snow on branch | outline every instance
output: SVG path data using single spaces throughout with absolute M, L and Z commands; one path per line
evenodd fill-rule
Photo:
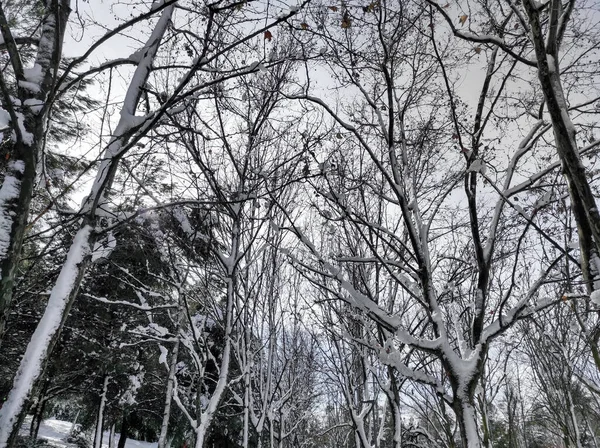
M 146 304 L 145 305 L 141 305 L 123 300 L 110 300 L 104 297 L 95 296 L 87 293 L 83 293 L 82 296 L 93 300 L 111 305 L 121 305 L 137 309 L 143 311 L 152 311 L 162 309 L 172 309 L 177 308 L 177 305 L 162 305 L 150 306 Z

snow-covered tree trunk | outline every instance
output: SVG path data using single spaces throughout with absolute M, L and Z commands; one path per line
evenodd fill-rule
M 126 94 L 121 113 L 121 118 L 105 151 L 97 174 L 83 209 L 84 215 L 81 226 L 74 238 L 57 280 L 52 290 L 44 313 L 28 345 L 14 380 L 13 386 L 6 401 L 0 411 L 0 448 L 11 448 L 28 408 L 28 403 L 47 362 L 47 358 L 56 342 L 91 260 L 92 249 L 96 239 L 95 231 L 98 207 L 102 204 L 105 192 L 111 185 L 119 163 L 132 129 L 139 123 L 140 118 L 135 116 L 141 90 L 145 85 L 161 40 L 170 21 L 175 6 L 171 5 L 165 8 L 144 48 L 145 52 L 138 64 Z
M 402 418 L 400 406 L 400 401 L 399 388 L 393 371 L 389 366 L 388 368 L 389 384 L 383 387 L 383 390 L 387 398 L 388 403 L 393 425 L 392 432 L 392 448 L 401 448 L 402 444 Z M 385 414 L 384 412 L 382 427 L 383 430 L 385 424 Z
M 577 224 L 582 257 L 581 265 L 588 293 L 600 288 L 600 214 L 580 156 L 575 134 L 576 130 L 571 120 L 562 84 L 559 63 L 559 51 L 567 23 L 571 15 L 574 2 L 570 2 L 564 10 L 560 0 L 550 0 L 549 5 L 549 21 L 545 35 L 542 29 L 539 4 L 532 0 L 524 0 L 523 6 L 528 16 L 531 29 L 530 36 L 534 46 L 538 68 L 537 73 L 551 119 L 555 138 L 557 151 L 563 166 L 563 173 L 568 183 L 571 205 Z
M 453 407 L 460 430 L 460 434 L 462 442 L 462 446 L 466 448 L 481 448 L 481 442 L 479 437 L 478 424 L 475 408 L 471 401 L 467 397 L 461 398 L 463 399 L 456 398 Z
M 234 222 L 232 234 L 231 254 L 226 258 L 222 258 L 226 272 L 226 276 L 225 281 L 227 285 L 226 300 L 226 312 L 224 338 L 224 347 L 221 358 L 218 380 L 214 391 L 205 409 L 201 410 L 198 424 L 195 429 L 196 435 L 196 439 L 195 448 L 203 448 L 208 430 L 209 430 L 216 412 L 226 390 L 227 385 L 229 381 L 229 374 L 232 344 L 231 339 L 233 331 L 234 320 L 233 309 L 235 301 L 236 289 L 236 279 L 237 271 L 236 267 L 239 255 L 239 222 Z
M 0 189 L 0 344 L 2 338 L 12 298 L 14 278 L 20 255 L 37 173 L 39 157 L 44 145 L 49 111 L 47 101 L 54 88 L 62 55 L 62 47 L 64 35 L 70 11 L 70 0 L 52 1 L 48 0 L 43 3 L 43 17 L 35 62 L 33 68 L 24 68 L 22 59 L 1 5 L 0 6 L 0 25 L 2 41 L 9 56 L 16 83 L 17 98 L 12 97 L 5 76 L 0 73 L 0 95 L 2 99 L 0 111 L 9 115 L 13 132 L 11 149 L 7 154 L 9 159 Z
M 249 437 L 250 415 L 250 395 L 251 391 L 250 378 L 250 370 L 248 366 L 246 366 L 244 374 L 244 381 L 243 416 L 243 427 L 242 448 L 248 448 Z
M 169 369 L 169 373 L 167 381 L 167 388 L 166 392 L 162 423 L 158 441 L 157 448 L 166 448 L 167 444 L 167 437 L 171 412 L 171 408 L 173 397 L 176 369 L 179 351 L 180 339 L 177 337 L 173 347 Z M 179 331 L 177 328 L 177 335 Z
M 102 444 L 103 431 L 104 423 L 104 413 L 106 405 L 107 398 L 108 384 L 110 378 L 109 375 L 105 374 L 104 377 L 101 396 L 101 399 L 98 410 L 94 440 L 94 448 L 101 448 Z

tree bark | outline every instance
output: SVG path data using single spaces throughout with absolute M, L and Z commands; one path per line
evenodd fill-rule
M 35 183 L 39 156 L 45 143 L 46 124 L 49 112 L 44 108 L 41 113 L 36 113 L 30 108 L 22 108 L 23 126 L 16 133 L 16 142 L 7 154 L 10 158 L 0 191 L 0 217 L 1 223 L 0 250 L 0 344 L 1 344 L 12 300 L 14 279 L 19 261 Z M 56 75 L 62 56 L 62 45 L 67 22 L 70 11 L 70 0 L 48 2 L 41 28 L 41 35 L 35 65 L 40 67 L 43 75 L 38 92 L 32 92 L 22 87 L 16 90 L 22 105 L 27 99 L 34 98 L 45 104 L 51 90 L 54 86 Z M 2 27 L 3 40 L 7 42 L 7 48 L 12 57 L 20 59 L 16 46 L 11 46 L 7 37 L 11 38 L 8 24 L 4 23 Z M 8 98 L 8 93 L 3 90 L 2 95 L 6 102 L 15 103 Z M 23 73 L 16 73 L 17 80 L 23 77 Z M 0 18 L 5 22 L 3 11 Z M 18 128 L 18 124 L 13 123 L 13 127 Z
M 37 398 L 35 406 L 33 408 L 33 415 L 31 424 L 30 429 L 30 440 L 36 440 L 43 415 L 43 413 L 46 403 L 45 397 L 50 384 L 48 377 L 44 382 L 43 386 L 40 391 Z
M 48 400 L 42 399 L 36 407 L 36 410 L 32 420 L 32 424 L 30 430 L 30 439 L 34 441 L 37 440 L 41 423 L 43 419 L 43 414 Z
M 166 448 L 167 440 L 167 436 L 173 396 L 174 382 L 178 357 L 180 341 L 178 337 L 174 344 L 173 351 L 169 370 L 169 374 L 167 382 L 167 389 L 162 423 L 157 448 Z
M 116 425 L 117 424 L 113 423 L 110 428 L 109 437 L 109 443 L 108 448 L 115 448 L 115 431 Z
M 574 216 L 577 223 L 581 249 L 582 269 L 588 292 L 599 288 L 594 282 L 600 279 L 600 261 L 598 257 L 600 253 L 600 215 L 580 156 L 575 134 L 575 128 L 570 118 L 561 80 L 558 62 L 560 38 L 557 28 L 562 7 L 559 1 L 553 0 L 549 3 L 551 11 L 548 27 L 548 40 L 544 36 L 537 7 L 533 0 L 524 0 L 523 5 L 528 16 L 538 67 L 538 76 L 551 119 L 558 154 L 563 166 L 563 173 L 567 181 Z
M 96 240 L 95 230 L 97 219 L 96 211 L 105 199 L 105 192 L 110 189 L 121 157 L 126 149 L 126 143 L 135 124 L 134 118 L 141 91 L 148 77 L 161 40 L 169 24 L 174 8 L 172 4 L 164 9 L 146 44 L 144 56 L 138 64 L 124 100 L 121 112 L 121 118 L 105 151 L 97 175 L 83 209 L 84 215 L 81 228 L 75 236 L 65 262 L 50 296 L 48 304 L 27 348 L 14 380 L 13 387 L 0 411 L 0 447 L 12 448 L 25 416 L 32 393 L 46 366 L 48 357 L 57 341 L 67 316 L 91 261 L 91 250 Z
M 124 412 L 123 414 L 120 432 L 119 442 L 118 443 L 117 448 L 125 448 L 125 444 L 128 437 L 129 431 L 129 425 L 128 414 Z
M 108 386 L 109 376 L 105 373 L 104 377 L 100 403 L 98 411 L 96 426 L 94 441 L 94 448 L 101 448 L 102 442 L 103 431 L 104 423 L 104 412 L 106 404 L 106 398 Z
M 453 406 L 460 431 L 462 446 L 465 448 L 481 448 L 481 444 L 478 433 L 477 424 L 474 405 L 466 399 L 460 399 L 456 398 Z

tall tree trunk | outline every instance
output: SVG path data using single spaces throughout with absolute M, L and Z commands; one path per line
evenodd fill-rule
M 43 147 L 49 111 L 44 107 L 38 114 L 30 108 L 24 107 L 21 111 L 23 118 L 23 126 L 14 124 L 16 141 L 8 154 L 10 158 L 0 190 L 0 344 L 1 344 L 12 300 L 14 279 L 20 256 L 37 170 L 39 155 Z M 41 27 L 41 36 L 34 67 L 39 67 L 42 75 L 41 81 L 37 84 L 35 92 L 28 88 L 20 87 L 17 91 L 21 105 L 32 98 L 44 104 L 54 86 L 59 65 L 62 58 L 62 45 L 67 22 L 70 11 L 70 0 L 62 0 L 43 3 L 47 5 Z M 17 81 L 30 81 L 25 79 L 20 55 L 3 12 L 0 7 L 0 27 L 5 45 L 12 63 Z M 10 97 L 3 80 L 1 90 L 5 108 L 11 110 L 15 102 Z
M 204 444 L 206 436 L 218 406 L 222 399 L 229 379 L 229 373 L 231 353 L 231 340 L 233 329 L 233 323 L 234 319 L 233 312 L 233 306 L 235 299 L 235 280 L 236 270 L 234 266 L 229 266 L 228 269 L 232 269 L 228 272 L 227 285 L 227 306 L 225 330 L 225 346 L 222 355 L 221 368 L 219 374 L 219 378 L 206 410 L 201 412 L 201 417 L 195 432 L 196 436 L 195 448 L 204 448 Z M 239 248 L 237 237 L 233 245 L 235 249 L 231 252 L 237 257 Z M 237 226 L 235 230 L 239 230 Z
M 119 442 L 118 443 L 117 448 L 125 448 L 125 444 L 129 434 L 129 422 L 128 415 L 124 410 L 123 414 L 120 432 Z
M 37 440 L 39 432 L 40 427 L 43 420 L 43 416 L 47 401 L 46 399 L 42 399 L 40 403 L 37 405 L 35 413 L 32 420 L 32 425 L 30 429 L 30 439 L 33 441 Z
M 557 151 L 563 167 L 563 172 L 568 184 L 573 213 L 577 223 L 581 249 L 582 269 L 588 292 L 598 289 L 600 284 L 594 284 L 600 280 L 600 214 L 581 159 L 575 135 L 576 130 L 570 118 L 558 67 L 561 32 L 565 31 L 559 29 L 561 18 L 568 21 L 569 15 L 562 8 L 561 0 L 550 0 L 549 11 L 548 35 L 544 36 L 540 19 L 540 12 L 536 3 L 532 0 L 524 0 L 523 5 L 528 16 L 538 67 L 538 76 L 550 116 L 554 133 Z
M 110 428 L 109 437 L 109 443 L 108 448 L 115 448 L 115 433 L 116 425 L 117 424 L 113 423 Z
M 479 437 L 477 426 L 477 422 L 474 405 L 466 398 L 462 399 L 456 398 L 453 407 L 459 427 L 463 448 L 481 448 L 481 443 Z
M 397 381 L 392 368 L 388 366 L 388 375 L 390 379 L 390 386 L 386 393 L 388 400 L 393 421 L 393 427 L 392 448 L 401 448 L 402 444 L 402 421 L 400 407 L 400 396 Z
M 45 397 L 50 384 L 50 379 L 46 378 L 41 389 L 39 394 L 36 400 L 35 406 L 33 406 L 33 413 L 32 420 L 30 428 L 30 440 L 36 440 L 38 433 L 46 402 Z
M 104 377 L 101 396 L 101 399 L 98 411 L 96 426 L 94 441 L 94 448 L 101 448 L 102 442 L 103 431 L 104 423 L 104 412 L 106 404 L 106 398 L 109 380 L 109 376 L 105 373 Z
M 172 404 L 174 384 L 180 341 L 178 337 L 174 345 L 169 371 L 163 416 L 157 448 L 166 448 L 167 440 L 167 436 Z
M 141 90 L 145 85 L 161 40 L 168 26 L 175 6 L 171 5 L 164 9 L 147 42 L 144 55 L 138 64 L 124 100 L 120 119 L 114 134 L 105 151 L 89 195 L 83 210 L 85 214 L 82 226 L 75 236 L 65 262 L 50 296 L 48 304 L 27 348 L 14 380 L 13 387 L 6 401 L 0 411 L 0 447 L 12 448 L 19 429 L 24 419 L 32 393 L 47 363 L 48 356 L 56 342 L 91 260 L 91 251 L 96 239 L 94 230 L 97 221 L 96 210 L 103 203 L 105 192 L 110 189 L 118 167 L 119 159 L 123 156 L 129 136 L 136 123 L 135 114 Z

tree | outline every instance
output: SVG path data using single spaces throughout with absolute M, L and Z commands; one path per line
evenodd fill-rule
M 399 8 L 385 2 L 362 9 L 349 7 L 340 12 L 324 6 L 313 18 L 317 32 L 299 26 L 295 34 L 306 43 L 306 50 L 325 45 L 317 55 L 336 81 L 340 99 L 332 103 L 311 84 L 288 94 L 308 108 L 322 108 L 331 118 L 338 131 L 316 157 L 322 176 L 314 182 L 318 211 L 333 229 L 326 238 L 322 233 L 309 234 L 289 215 L 288 228 L 303 244 L 306 252 L 291 255 L 303 269 L 313 273 L 310 280 L 337 296 L 377 324 L 374 328 L 382 332 L 381 343 L 374 330 L 364 339 L 381 361 L 411 380 L 427 384 L 453 409 L 464 446 L 481 446 L 474 398 L 492 341 L 519 321 L 559 300 L 544 288 L 565 256 L 570 257 L 549 230 L 534 221 L 536 210 L 546 205 L 539 201 L 529 214 L 510 197 L 526 188 L 513 183 L 524 156 L 549 129 L 540 122 L 531 124 L 519 142 L 507 141 L 513 148 L 508 163 L 493 159 L 494 149 L 485 133 L 497 133 L 491 118 L 513 70 L 512 61 L 492 53 L 487 64 L 487 72 L 471 115 L 454 87 L 454 71 L 462 68 L 449 57 L 451 48 L 440 41 L 428 9 L 417 5 Z M 367 283 L 355 286 L 352 275 L 354 264 L 379 266 Z M 550 249 L 547 253 L 523 250 L 530 240 Z M 354 233 L 361 241 L 361 251 L 355 251 L 346 241 Z M 534 268 L 541 272 L 536 279 L 518 273 Z M 489 163 L 494 175 L 485 173 Z
M 0 24 L 3 46 L 8 54 L 10 71 L 5 71 L 0 76 L 2 131 L 10 129 L 8 147 L 5 151 L 7 161 L 0 191 L 0 214 L 2 234 L 0 238 L 0 342 L 2 337 L 12 297 L 14 278 L 20 254 L 36 177 L 39 173 L 38 163 L 44 146 L 47 124 L 51 114 L 51 106 L 58 92 L 63 39 L 70 11 L 70 0 L 41 2 L 39 12 L 19 2 L 8 2 L 0 8 Z M 9 19 L 18 9 L 24 19 L 39 18 L 40 34 L 37 39 L 24 35 L 15 35 L 13 31 L 23 31 L 16 23 L 9 23 Z M 28 49 L 31 44 L 37 46 L 33 67 L 26 68 Z
M 511 2 L 499 3 L 492 7 L 483 5 L 474 9 L 475 16 L 482 19 L 480 25 L 473 26 L 469 22 L 469 31 L 461 31 L 453 22 L 444 7 L 433 1 L 429 2 L 443 17 L 455 35 L 470 42 L 486 45 L 506 53 L 522 64 L 535 68 L 543 96 L 534 100 L 539 106 L 538 112 L 532 112 L 542 120 L 546 111 L 550 118 L 554 136 L 554 148 L 559 157 L 569 192 L 571 209 L 577 225 L 581 255 L 581 269 L 587 293 L 592 294 L 597 289 L 596 278 L 600 273 L 597 262 L 600 251 L 600 217 L 594 196 L 590 176 L 583 163 L 582 153 L 597 146 L 598 142 L 593 133 L 595 126 L 591 124 L 588 115 L 598 114 L 594 105 L 599 97 L 597 90 L 589 87 L 588 82 L 598 74 L 587 68 L 589 55 L 596 51 L 597 34 L 592 20 L 585 16 L 586 4 L 577 9 L 573 1 L 564 3 L 557 0 L 539 5 L 533 1 L 525 1 L 518 5 Z M 597 344 L 600 330 L 596 328 L 588 332 L 588 341 L 596 363 L 600 370 L 600 355 Z M 578 128 L 586 131 L 589 146 L 577 141 Z M 464 14 L 461 18 L 462 25 L 470 18 Z M 576 127 L 574 123 L 575 115 L 579 119 Z

